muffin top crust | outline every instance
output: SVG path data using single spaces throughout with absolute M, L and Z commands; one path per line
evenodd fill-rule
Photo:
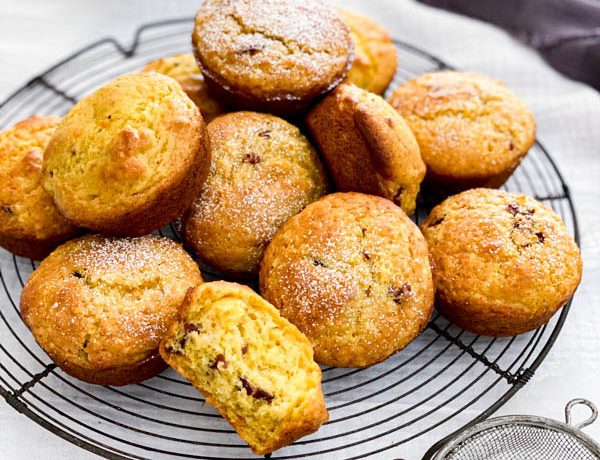
M 302 99 L 315 97 L 333 87 L 344 77 L 352 61 L 352 43 L 348 29 L 333 9 L 316 0 L 266 0 L 259 2 L 248 0 L 207 0 L 198 12 L 192 37 L 196 55 L 203 73 L 228 90 L 245 96 L 269 100 Z

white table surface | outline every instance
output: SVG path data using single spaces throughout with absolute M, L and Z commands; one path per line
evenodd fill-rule
M 488 25 L 417 4 L 411 1 L 354 0 L 335 2 L 373 16 L 388 27 L 394 35 L 432 52 L 459 68 L 479 71 L 501 79 L 526 101 L 535 114 L 539 136 L 554 156 L 572 191 L 581 228 L 584 263 L 584 276 L 565 326 L 554 347 L 531 381 L 500 410 L 498 414 L 521 413 L 541 415 L 561 419 L 563 403 L 574 397 L 585 397 L 600 405 L 600 210 L 600 95 L 586 86 L 566 79 L 546 65 L 536 54 L 505 33 Z M 72 51 L 99 38 L 110 35 L 127 43 L 138 24 L 154 20 L 192 15 L 200 1 L 118 0 L 84 1 L 79 0 L 0 0 L 0 100 L 47 67 Z M 0 404 L 0 459 L 13 460 L 93 459 L 97 457 L 62 440 L 15 411 L 2 400 Z M 424 445 L 420 451 L 402 453 L 407 460 L 419 459 L 428 446 Z M 600 421 L 586 432 L 600 441 Z

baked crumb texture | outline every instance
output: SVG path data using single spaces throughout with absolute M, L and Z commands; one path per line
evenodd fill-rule
M 56 364 L 66 372 L 86 382 L 105 385 L 123 385 L 138 382 L 153 376 L 166 367 L 158 352 L 158 345 L 169 324 L 175 317 L 188 289 L 202 281 L 198 267 L 181 246 L 168 238 L 149 236 L 138 238 L 111 238 L 91 235 L 62 244 L 32 273 L 23 290 L 20 303 L 22 317 L 38 343 Z
M 53 202 L 51 197 L 42 186 L 42 161 L 45 149 L 56 128 L 60 122 L 60 118 L 53 116 L 41 116 L 35 115 L 17 123 L 12 127 L 0 133 L 0 246 L 20 256 L 36 259 L 42 259 L 58 245 L 78 233 L 78 228 L 60 215 Z
M 433 308 L 433 284 L 426 243 L 415 225 L 400 208 L 387 199 L 358 193 L 336 193 L 325 197 L 307 206 L 302 212 L 288 220 L 276 234 L 267 249 L 261 265 L 260 278 L 260 293 L 280 310 L 281 314 L 307 335 L 314 347 L 316 361 L 326 365 L 348 367 L 364 367 L 380 362 L 409 344 L 425 328 Z
M 533 116 L 524 103 L 499 81 L 471 72 L 444 71 L 425 74 L 408 81 L 396 89 L 388 101 L 403 116 L 417 138 L 423 159 L 427 167 L 427 180 L 450 191 L 462 190 L 475 187 L 500 187 L 517 167 L 535 140 L 535 124 Z
M 436 305 L 450 320 L 463 328 L 481 335 L 498 336 L 512 336 L 532 330 L 547 322 L 573 295 L 581 279 L 582 263 L 579 249 L 560 218 L 549 208 L 534 199 L 518 193 L 512 193 L 491 189 L 473 189 L 449 198 L 435 208 L 420 227 L 428 243 L 434 268 L 433 272 L 436 289 Z
M 265 454 L 291 443 L 300 437 L 316 431 L 328 418 L 321 386 L 321 370 L 313 360 L 312 347 L 304 335 L 280 315 L 276 309 L 249 288 L 238 284 L 219 281 L 200 285 L 188 293 L 176 320 L 171 326 L 160 345 L 160 352 L 166 362 L 192 383 L 229 422 L 257 454 Z

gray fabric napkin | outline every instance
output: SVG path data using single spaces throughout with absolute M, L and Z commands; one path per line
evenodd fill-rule
M 500 2 L 495 0 L 419 0 L 423 3 L 463 14 L 495 24 L 510 31 L 539 51 L 542 56 L 554 67 L 570 77 L 587 83 L 600 91 L 600 0 L 504 0 Z

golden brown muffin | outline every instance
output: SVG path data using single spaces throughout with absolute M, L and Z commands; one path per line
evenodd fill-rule
M 397 64 L 397 52 L 389 34 L 380 24 L 370 18 L 357 13 L 342 9 L 339 12 L 344 23 L 348 26 L 354 46 L 355 58 L 347 76 L 346 81 L 371 92 L 381 94 L 386 90 L 394 76 Z
M 318 156 L 298 128 L 275 116 L 252 112 L 237 112 L 220 116 L 208 125 L 208 132 L 212 143 L 213 163 L 207 180 L 200 195 L 182 219 L 182 235 L 187 243 L 203 261 L 226 273 L 239 276 L 257 273 L 264 250 L 277 230 L 286 220 L 323 195 L 326 187 L 326 177 Z
M 450 191 L 478 187 L 498 187 L 503 184 L 516 168 L 535 140 L 535 122 L 531 113 L 520 100 L 499 81 L 475 73 L 465 72 L 445 71 L 422 75 L 401 85 L 392 95 L 389 102 L 406 120 L 416 137 L 427 169 L 427 180 Z
M 237 107 L 247 108 L 274 113 L 289 113 L 303 109 L 312 100 L 333 88 L 345 77 L 353 58 L 352 43 L 348 29 L 333 9 L 318 0 L 206 0 L 197 14 L 192 39 L 195 54 L 211 91 L 217 96 Z
M 448 319 L 465 329 L 481 335 L 498 336 L 512 336 L 534 329 L 543 324 L 572 297 L 581 279 L 582 263 L 579 249 L 560 218 L 549 208 L 525 195 L 490 189 L 473 189 L 449 198 L 434 208 L 421 227 L 429 246 L 434 266 L 434 279 L 436 287 L 436 305 Z
M 190 98 L 199 108 L 205 122 L 209 122 L 224 111 L 219 102 L 210 95 L 206 84 L 194 57 L 192 53 L 180 54 L 153 61 L 145 65 L 142 70 L 144 72 L 154 71 L 168 76 L 175 79 Z
M 308 336 L 315 350 L 315 359 L 322 364 L 346 367 L 365 367 L 379 362 L 408 345 L 424 329 L 432 312 L 434 295 L 432 277 L 425 240 L 414 223 L 392 202 L 383 198 L 357 193 L 336 193 L 325 197 L 305 208 L 302 212 L 288 220 L 276 234 L 265 252 L 260 271 L 260 290 L 262 295 L 280 310 L 281 314 Z
M 33 273 L 24 287 L 21 298 L 21 314 L 38 343 L 56 364 L 66 372 L 86 382 L 105 385 L 122 385 L 138 382 L 153 376 L 166 367 L 158 352 L 159 343 L 169 324 L 175 317 L 188 289 L 202 281 L 198 267 L 184 250 L 172 240 L 155 236 L 136 238 L 109 238 L 97 236 L 88 236 L 63 244 L 47 257 Z
M 374 94 L 353 85 L 341 84 L 312 110 L 307 117 L 307 125 L 325 160 L 339 190 L 361 192 L 382 196 L 394 201 L 398 205 L 410 216 L 414 211 L 420 184 L 425 176 L 425 166 L 421 157 L 416 139 L 404 120 L 385 100 Z
M 207 402 L 215 407 L 257 454 L 266 454 L 289 444 L 301 437 L 316 431 L 328 418 L 321 386 L 321 370 L 313 360 L 313 352 L 310 342 L 297 328 L 282 317 L 276 309 L 249 288 L 238 284 L 219 281 L 200 285 L 188 293 L 179 313 L 177 321 L 172 324 L 161 343 L 160 353 L 170 365 L 193 384 L 205 397 Z
M 72 108 L 58 127 L 45 152 L 43 164 L 45 189 L 51 194 L 58 209 L 66 218 L 83 226 L 103 233 L 119 235 L 142 235 L 161 227 L 181 215 L 197 195 L 210 167 L 210 149 L 203 121 L 198 108 L 185 94 L 178 83 L 170 78 L 153 72 L 127 75 L 119 77 L 80 101 Z
M 42 188 L 42 163 L 43 153 L 61 118 L 50 116 L 33 116 L 18 123 L 11 128 L 0 133 L 0 246 L 20 256 L 35 259 L 42 259 L 58 245 L 78 233 L 78 229 L 59 214 L 49 194 Z

